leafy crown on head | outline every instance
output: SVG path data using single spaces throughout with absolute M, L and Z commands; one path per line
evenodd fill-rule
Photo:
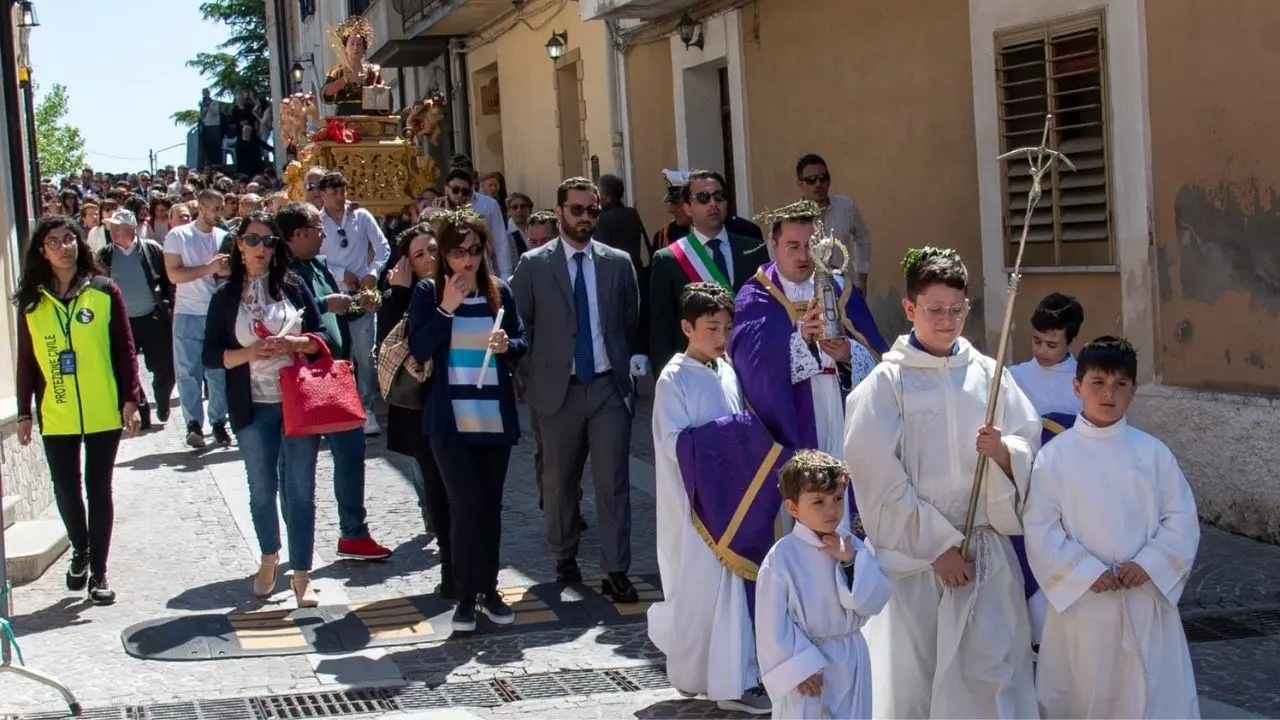
M 926 246 L 922 248 L 915 248 L 908 250 L 903 259 L 901 266 L 905 276 L 910 274 L 913 268 L 926 261 L 936 258 L 960 259 L 959 253 L 953 249 L 947 248 L 939 248 L 931 246 Z

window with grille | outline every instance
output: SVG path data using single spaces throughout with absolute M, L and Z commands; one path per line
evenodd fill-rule
M 996 35 L 996 66 L 1002 151 L 1040 145 L 1046 113 L 1054 113 L 1054 122 L 1047 145 L 1064 153 L 1075 164 L 1075 173 L 1058 163 L 1042 182 L 1043 195 L 1032 216 L 1023 263 L 1026 267 L 1112 266 L 1114 262 L 1107 122 L 1108 114 L 1103 15 L 1092 15 Z M 1003 205 L 1006 266 L 1012 266 L 1021 234 L 1031 185 L 1027 163 L 1014 160 L 1003 166 Z

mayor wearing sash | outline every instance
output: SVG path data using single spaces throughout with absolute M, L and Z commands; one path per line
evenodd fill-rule
M 650 268 L 649 318 L 650 322 L 650 365 L 655 373 L 660 373 L 672 356 L 685 349 L 687 340 L 680 326 L 680 297 L 685 286 L 693 282 L 713 282 L 735 293 L 769 259 L 766 246 L 757 241 L 729 233 L 725 227 L 728 205 L 724 179 L 718 172 L 694 171 L 689 174 L 688 182 L 681 190 L 681 198 L 692 221 L 693 229 L 689 234 L 655 253 Z

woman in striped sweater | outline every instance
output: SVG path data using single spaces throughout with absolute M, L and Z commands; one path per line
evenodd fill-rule
M 447 493 L 450 519 L 450 556 L 443 564 L 451 566 L 459 600 L 452 621 L 454 631 L 471 632 L 477 627 L 477 609 L 498 624 L 514 623 L 514 614 L 497 593 L 503 488 L 512 446 L 519 441 L 519 423 L 512 380 L 513 369 L 527 350 L 525 331 L 507 282 L 491 274 L 485 256 L 491 242 L 481 217 L 462 209 L 446 215 L 437 232 L 438 258 L 434 282 L 418 281 L 409 304 L 408 336 L 410 351 L 419 362 L 434 361 L 434 369 L 423 408 L 423 426 Z M 493 329 L 500 310 L 504 313 L 500 329 Z M 486 366 L 483 359 L 490 349 L 493 355 Z

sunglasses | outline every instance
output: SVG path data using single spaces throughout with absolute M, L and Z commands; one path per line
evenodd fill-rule
M 802 178 L 803 182 L 809 185 L 813 185 L 821 183 L 826 183 L 830 182 L 831 177 L 829 173 L 819 173 L 821 174 L 809 175 Z
M 349 242 L 345 228 L 339 227 L 337 231 L 338 235 L 340 239 L 340 248 L 346 248 L 349 246 Z
M 726 198 L 725 193 L 720 190 L 712 192 L 702 191 L 695 194 L 693 198 L 697 203 L 705 205 L 713 201 L 717 203 L 724 202 Z
M 477 257 L 483 254 L 483 246 L 478 244 L 467 247 L 457 247 L 450 250 L 448 254 L 450 258 L 460 260 L 470 257 Z
M 304 187 L 306 191 L 316 191 L 319 187 L 318 183 L 306 183 Z
M 527 203 L 514 203 L 509 206 L 509 209 L 514 210 L 531 210 L 533 206 Z
M 269 249 L 274 248 L 279 244 L 280 240 L 279 236 L 270 235 L 264 236 L 252 234 L 240 235 L 240 239 L 248 247 L 257 247 L 261 245 Z
M 572 217 L 577 218 L 581 217 L 584 213 L 589 217 L 593 219 L 598 218 L 601 213 L 601 207 L 597 205 L 584 206 L 579 204 L 563 205 L 562 207 L 568 210 Z
M 462 186 L 448 185 L 447 189 L 450 194 L 457 195 L 464 198 L 468 197 L 472 194 L 472 190 L 470 187 Z

